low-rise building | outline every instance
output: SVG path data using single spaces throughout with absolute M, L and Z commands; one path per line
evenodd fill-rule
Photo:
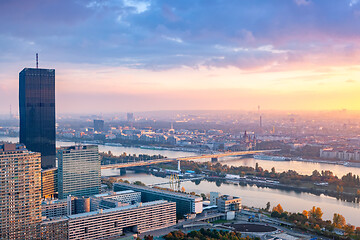
M 162 199 L 173 202 L 176 202 L 176 212 L 178 216 L 183 216 L 190 213 L 197 213 L 195 214 L 201 213 L 203 209 L 203 205 L 202 203 L 203 199 L 201 197 L 177 192 L 173 192 L 155 188 L 151 188 L 146 186 L 141 186 L 132 184 L 122 183 L 116 183 L 113 185 L 114 191 L 129 190 L 138 191 L 136 192 L 141 192 L 141 196 L 142 202 L 147 202 L 159 200 L 163 200 Z

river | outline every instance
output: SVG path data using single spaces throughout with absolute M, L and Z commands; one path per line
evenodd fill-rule
M 218 187 L 215 182 L 202 181 L 198 184 L 187 182 L 181 183 L 187 192 L 203 193 L 207 194 L 211 191 L 218 191 L 224 194 L 228 194 L 241 197 L 243 205 L 258 207 L 265 207 L 266 203 L 270 202 L 272 206 L 276 205 L 280 203 L 285 210 L 292 212 L 302 212 L 303 209 L 309 210 L 314 206 L 320 207 L 324 213 L 323 219 L 332 219 L 333 213 L 339 213 L 343 215 L 349 223 L 360 226 L 360 205 L 357 203 L 350 203 L 338 200 L 335 198 L 322 195 L 318 196 L 308 193 L 299 193 L 292 191 L 288 191 L 266 188 L 261 188 L 254 186 L 244 186 L 228 184 L 222 184 Z M 278 161 L 260 160 L 252 158 L 230 158 L 223 160 L 219 159 L 221 163 L 229 165 L 238 166 L 242 165 L 255 167 L 256 162 L 265 169 L 270 170 L 273 166 L 278 171 L 294 170 L 301 174 L 311 174 L 315 169 L 321 172 L 323 170 L 331 170 L 335 175 L 341 176 L 349 172 L 360 175 L 360 168 L 348 167 L 340 165 L 320 163 L 293 161 Z M 194 153 L 177 151 L 144 149 L 132 147 L 123 147 L 99 145 L 99 151 L 111 151 L 113 154 L 118 155 L 124 152 L 128 154 L 148 154 L 153 155 L 160 154 L 172 158 L 186 156 L 197 155 Z M 132 181 L 138 180 L 148 184 L 166 182 L 169 180 L 151 175 L 128 172 L 123 178 Z M 102 176 L 118 175 L 120 170 L 102 170 Z M 13 142 L 17 142 L 19 138 L 4 137 L 0 135 L 0 140 Z M 57 146 L 66 146 L 73 145 L 75 142 L 63 142 L 57 141 Z
M 220 192 L 222 194 L 226 194 L 241 197 L 242 199 L 242 204 L 246 206 L 264 208 L 267 202 L 271 202 L 271 208 L 277 204 L 281 204 L 285 211 L 296 212 L 301 212 L 304 210 L 309 210 L 314 206 L 320 207 L 324 213 L 323 219 L 332 220 L 333 214 L 336 213 L 340 213 L 346 218 L 347 222 L 360 227 L 360 203 L 351 203 L 339 200 L 335 198 L 322 195 L 318 196 L 310 193 L 300 193 L 293 191 L 289 191 L 266 188 L 262 188 L 254 186 L 245 186 L 230 184 L 224 184 L 218 185 L 214 182 L 203 180 L 198 184 L 191 182 L 182 182 L 179 188 L 184 187 L 186 192 L 192 192 L 209 194 L 212 191 Z M 143 173 L 136 173 L 129 171 L 121 178 L 131 182 L 140 181 L 146 184 L 150 184 L 168 182 L 169 178 L 163 178 Z M 102 174 L 107 176 L 116 175 L 118 174 L 119 170 L 103 170 Z M 170 187 L 170 183 L 165 185 L 161 185 L 161 187 Z

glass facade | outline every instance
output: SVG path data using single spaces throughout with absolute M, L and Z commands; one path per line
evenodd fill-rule
M 98 146 L 92 145 L 81 145 L 79 146 L 63 147 L 57 150 L 58 166 L 58 184 L 59 198 L 62 199 L 70 195 L 79 197 L 99 194 L 101 183 L 101 168 L 100 159 L 98 151 Z
M 56 135 L 55 124 L 55 69 L 50 69 L 24 68 L 19 74 L 19 99 L 20 121 L 20 142 L 26 145 L 27 148 L 32 151 L 41 153 L 42 159 L 41 165 L 43 169 L 56 167 L 56 162 L 55 153 L 56 149 L 55 144 Z

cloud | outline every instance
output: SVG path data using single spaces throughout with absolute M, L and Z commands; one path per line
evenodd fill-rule
M 0 2 L 0 48 L 2 52 L 0 62 L 18 61 L 25 56 L 38 52 L 50 61 L 150 69 L 157 70 L 187 66 L 195 68 L 203 66 L 212 67 L 223 67 L 234 66 L 245 70 L 254 68 L 273 69 L 286 68 L 303 61 L 308 61 L 314 64 L 323 64 L 319 59 L 331 63 L 330 57 L 346 64 L 357 61 L 358 57 L 354 53 L 359 52 L 360 46 L 359 40 L 360 30 L 357 25 L 357 17 L 356 12 L 360 11 L 356 1 L 352 1 L 349 9 L 349 1 L 321 0 L 317 1 L 299 0 L 290 1 L 284 0 L 264 1 L 260 0 L 246 1 L 229 0 L 225 1 L 201 1 L 131 0 L 54 0 L 50 1 L 42 0 L 27 1 L 21 0 Z M 312 5 L 304 9 L 298 5 Z
M 356 83 L 356 81 L 351 79 L 349 79 L 344 82 L 348 83 Z
M 311 3 L 310 0 L 294 0 L 297 5 L 301 6 L 305 5 L 309 5 Z

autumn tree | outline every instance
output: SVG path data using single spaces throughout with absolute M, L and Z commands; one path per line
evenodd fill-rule
M 355 230 L 355 226 L 348 224 L 344 226 L 345 233 L 348 235 L 349 235 L 353 234 Z
M 281 205 L 279 204 L 273 208 L 273 213 L 275 211 L 281 214 L 281 213 L 285 212 L 284 211 Z
M 342 228 L 346 225 L 346 221 L 344 217 L 342 215 L 335 213 L 333 217 L 333 223 L 334 227 L 341 228 Z
M 307 210 L 303 210 L 302 215 L 303 215 L 307 218 L 309 218 L 309 212 Z
M 321 208 L 313 206 L 314 207 L 310 210 L 309 214 L 310 218 L 317 220 L 322 220 L 322 217 L 323 213 L 321 209 Z

